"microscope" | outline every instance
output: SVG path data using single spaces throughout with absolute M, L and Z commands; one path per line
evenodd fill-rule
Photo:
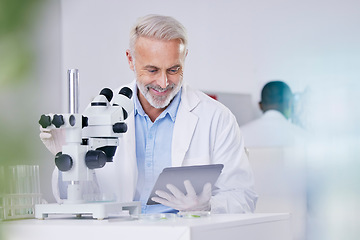
M 80 218 L 83 215 L 92 215 L 93 218 L 102 219 L 109 217 L 109 214 L 117 214 L 122 212 L 127 209 L 130 214 L 140 214 L 140 202 L 128 202 L 124 203 L 112 201 L 99 201 L 89 200 L 84 197 L 81 183 L 84 181 L 94 181 L 93 177 L 96 169 L 103 168 L 107 163 L 111 163 L 122 134 L 127 131 L 127 126 L 124 121 L 133 110 L 132 93 L 131 89 L 126 87 L 122 88 L 119 93 L 114 95 L 112 90 L 108 88 L 104 88 L 99 95 L 95 97 L 82 114 L 78 114 L 78 96 L 79 72 L 76 68 L 68 70 L 69 94 L 69 113 L 48 115 L 42 115 L 38 123 L 43 127 L 50 130 L 62 128 L 65 133 L 65 143 L 62 147 L 62 151 L 56 154 L 55 159 L 55 164 L 62 175 L 63 181 L 70 182 L 67 189 L 67 199 L 61 204 L 39 204 L 35 206 L 35 218 L 40 219 L 44 219 L 50 214 L 60 214 L 75 215 Z

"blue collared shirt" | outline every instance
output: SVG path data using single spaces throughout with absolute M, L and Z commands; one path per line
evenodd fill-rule
M 169 105 L 157 118 L 153 123 L 144 111 L 140 103 L 136 92 L 135 97 L 135 110 L 134 108 L 135 119 L 136 153 L 138 172 L 138 179 L 134 201 L 141 201 L 142 213 L 174 212 L 174 209 L 161 205 L 146 205 L 149 196 L 158 176 L 165 167 L 171 167 L 171 148 L 173 132 L 177 111 L 180 103 L 181 89 Z

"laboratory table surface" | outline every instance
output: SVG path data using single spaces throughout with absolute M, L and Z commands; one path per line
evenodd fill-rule
M 132 239 L 130 240 L 144 239 L 169 240 L 174 239 L 189 240 L 236 239 L 246 240 L 247 239 L 255 240 L 266 239 L 287 240 L 292 239 L 290 225 L 290 215 L 287 213 L 269 213 L 263 214 L 258 213 L 254 214 L 214 214 L 205 217 L 183 218 L 178 217 L 165 219 L 136 219 L 128 217 L 121 217 L 98 220 L 86 217 L 78 218 L 71 216 L 55 215 L 44 220 L 34 219 L 29 219 L 6 221 L 0 223 L 1 230 L 7 240 L 42 239 L 62 240 L 67 239 Z

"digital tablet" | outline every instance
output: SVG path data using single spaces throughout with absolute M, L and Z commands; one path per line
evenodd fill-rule
M 159 204 L 159 203 L 152 201 L 151 198 L 157 196 L 154 191 L 161 190 L 168 192 L 170 191 L 166 187 L 167 184 L 172 184 L 185 194 L 186 194 L 186 190 L 184 184 L 184 180 L 190 180 L 193 186 L 196 193 L 199 194 L 201 193 L 205 184 L 210 182 L 213 187 L 217 180 L 223 168 L 223 164 L 213 164 L 209 165 L 198 165 L 194 166 L 174 167 L 164 168 L 160 174 L 154 186 L 147 203 L 149 205 Z

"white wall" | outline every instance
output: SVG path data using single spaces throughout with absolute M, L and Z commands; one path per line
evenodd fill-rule
M 251 93 L 254 97 L 254 102 L 258 101 L 261 87 L 269 80 L 280 79 L 288 82 L 294 91 L 301 91 L 311 83 L 318 82 L 322 83 L 351 81 L 359 76 L 360 62 L 356 61 L 360 53 L 358 45 L 360 38 L 358 27 L 360 20 L 360 2 L 356 0 L 335 1 L 321 0 L 314 1 L 262 0 L 256 1 L 234 0 L 230 1 L 202 0 L 165 1 L 161 0 L 121 0 L 62 0 L 62 44 L 64 80 L 67 68 L 79 68 L 81 76 L 81 103 L 83 108 L 103 86 L 115 87 L 133 80 L 133 75 L 127 65 L 125 54 L 128 44 L 128 35 L 129 29 L 138 17 L 150 13 L 156 13 L 174 16 L 183 23 L 188 30 L 190 41 L 185 74 L 185 79 L 195 87 L 207 91 L 215 91 L 237 93 Z
M 32 86 L 36 89 L 31 94 L 30 100 L 33 99 L 36 101 L 31 111 L 33 116 L 27 120 L 32 122 L 34 136 L 32 140 L 39 155 L 38 159 L 33 160 L 40 166 L 41 188 L 44 199 L 49 202 L 54 202 L 55 200 L 52 194 L 51 181 L 52 172 L 55 166 L 54 156 L 49 152 L 39 139 L 39 126 L 37 123 L 42 114 L 53 113 L 61 113 L 62 108 L 61 103 L 62 92 L 61 87 L 61 27 L 61 11 L 60 13 L 61 5 L 59 1 L 46 1 L 39 10 L 36 24 L 36 28 L 33 34 L 34 49 L 36 50 L 36 57 L 34 67 L 34 75 L 31 80 L 39 84 Z

